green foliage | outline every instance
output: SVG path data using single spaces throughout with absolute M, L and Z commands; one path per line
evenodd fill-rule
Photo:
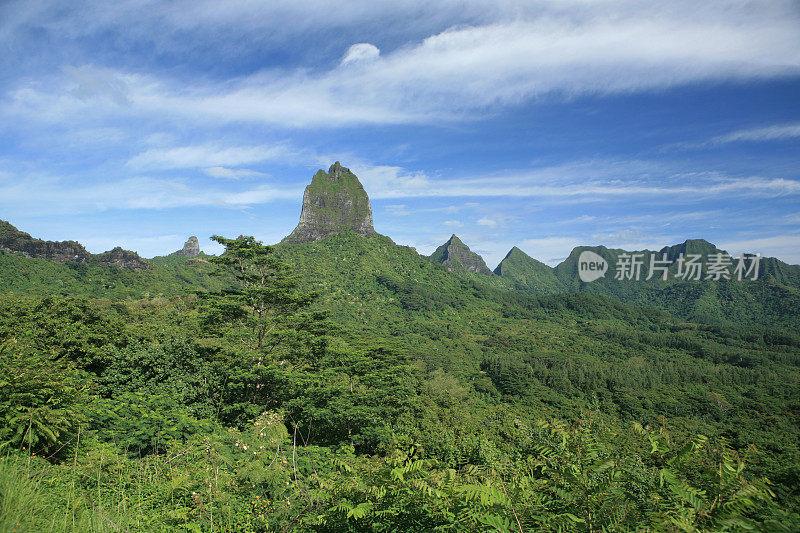
M 27 470 L 22 466 L 25 462 L 24 458 L 19 456 L 11 456 L 11 461 L 8 455 L 0 459 L 0 531 L 6 532 L 30 530 L 43 530 L 46 514 L 49 510 L 45 504 L 45 495 L 36 481 L 30 479 Z M 40 527 L 33 528 L 34 524 Z
M 411 371 L 407 357 L 385 348 L 378 348 L 363 352 L 354 350 L 338 353 L 331 353 L 320 363 L 320 371 L 307 374 L 302 384 L 303 392 L 296 398 L 286 402 L 285 406 L 295 424 L 310 435 L 313 431 L 317 443 L 331 445 L 344 442 L 352 444 L 362 451 L 374 450 L 378 444 L 387 440 L 391 427 L 397 423 L 398 419 L 410 413 L 414 400 L 415 391 L 411 385 Z
M 190 408 L 178 401 L 171 395 L 136 391 L 119 393 L 112 398 L 99 398 L 92 402 L 87 410 L 92 426 L 103 429 L 103 439 L 112 442 L 133 456 L 137 456 L 162 451 L 173 442 L 185 442 L 195 435 L 210 433 L 215 424 L 210 420 L 196 419 Z
M 598 247 L 576 247 L 567 259 L 552 270 L 562 285 L 564 292 L 584 292 L 604 295 L 631 304 L 659 308 L 683 319 L 701 323 L 749 325 L 756 324 L 767 326 L 797 327 L 800 322 L 800 266 L 785 264 L 773 258 L 762 258 L 758 280 L 710 280 L 684 281 L 676 278 L 677 264 L 672 263 L 668 280 L 664 281 L 658 276 L 646 281 L 644 274 L 640 281 L 615 279 L 613 270 L 620 255 L 628 251 Z M 580 282 L 577 269 L 579 254 L 585 250 L 590 250 L 604 257 L 608 262 L 610 270 L 604 278 L 590 283 Z M 701 255 L 703 261 L 707 260 L 710 254 L 722 252 L 713 245 L 703 240 L 690 240 L 684 243 L 662 250 L 674 262 L 680 253 Z M 537 290 L 526 289 L 535 294 L 542 294 Z
M 71 441 L 84 417 L 80 409 L 85 393 L 85 386 L 77 372 L 50 357 L 43 357 L 15 339 L 10 339 L 0 344 L 0 442 L 0 451 L 7 448 L 27 449 L 29 453 L 58 453 L 65 443 Z
M 203 254 L 191 259 L 181 256 L 158 257 L 149 260 L 150 268 L 140 272 L 102 264 L 97 261 L 58 263 L 44 259 L 28 258 L 18 253 L 0 253 L 0 291 L 7 294 L 49 296 L 53 295 L 98 298 L 111 298 L 121 300 L 162 296 L 169 297 L 194 291 L 220 290 L 231 285 L 229 280 L 208 276 L 212 269 L 207 256 Z
M 230 240 L 218 235 L 211 238 L 225 246 L 226 250 L 222 256 L 212 258 L 211 262 L 218 267 L 217 275 L 232 275 L 238 284 L 237 288 L 207 296 L 206 316 L 203 325 L 216 328 L 233 323 L 233 332 L 248 349 L 254 352 L 254 358 L 262 360 L 274 350 L 288 332 L 285 322 L 313 301 L 314 295 L 297 291 L 296 282 L 287 275 L 288 267 L 272 255 L 272 248 L 265 246 L 251 237 L 242 237 Z
M 265 247 L 251 238 L 221 239 L 229 253 L 205 265 L 167 297 L 151 296 L 136 300 L 6 294 L 0 303 L 0 411 L 4 458 L 0 467 L 0 497 L 11 521 L 30 531 L 304 530 L 353 531 L 495 530 L 500 531 L 643 531 L 798 530 L 799 487 L 800 339 L 794 331 L 774 327 L 685 323 L 666 314 L 591 294 L 534 296 L 513 292 L 501 278 L 449 272 L 383 237 L 362 238 L 345 232 L 319 242 Z M 146 275 L 193 267 L 183 258 L 169 257 Z M 195 296 L 184 289 L 214 287 Z M 131 281 L 130 295 L 144 288 Z M 207 278 L 213 266 L 224 274 Z

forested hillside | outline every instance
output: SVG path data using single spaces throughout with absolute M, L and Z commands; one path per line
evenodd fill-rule
M 641 279 L 617 279 L 614 270 L 623 254 L 629 255 L 634 252 L 602 247 L 579 247 L 573 250 L 569 257 L 553 270 L 567 292 L 585 292 L 607 295 L 627 303 L 656 307 L 665 310 L 678 317 L 697 322 L 720 324 L 748 324 L 777 325 L 796 328 L 800 323 L 800 266 L 787 264 L 769 256 L 758 261 L 758 275 L 752 273 L 739 279 L 734 272 L 738 261 L 731 257 L 726 272 L 728 276 L 710 280 L 706 267 L 715 254 L 727 254 L 710 243 L 698 238 L 656 251 L 639 251 L 646 263 L 652 255 L 659 259 L 665 256 L 669 264 L 667 279 L 663 280 L 659 271 L 648 281 L 649 264 L 642 265 Z M 579 255 L 585 250 L 594 251 L 608 260 L 611 270 L 604 278 L 590 283 L 581 282 L 577 273 Z M 678 257 L 695 255 L 703 268 L 698 279 L 690 276 L 686 281 L 678 276 Z
M 0 256 L 5 267 L 18 261 L 33 272 L 50 268 L 54 276 L 31 277 L 15 292 L 6 291 L 0 306 L 2 439 L 2 530 L 56 531 L 367 530 L 738 530 L 748 527 L 788 531 L 798 528 L 800 336 L 787 327 L 702 325 L 592 294 L 533 296 L 507 289 L 500 278 L 448 270 L 384 237 L 339 233 L 323 240 L 265 248 L 251 240 L 222 240 L 230 252 L 221 258 L 172 256 L 151 261 L 152 267 L 140 274 L 88 265 L 86 271 L 12 254 Z M 62 295 L 51 289 L 55 280 L 72 280 Z
M 742 265 L 753 270 L 737 273 L 738 260 L 703 239 L 694 239 L 656 251 L 645 250 L 631 251 L 595 246 L 577 246 L 563 262 L 552 268 L 529 256 L 515 246 L 494 270 L 495 276 L 474 276 L 474 280 L 480 284 L 534 295 L 587 293 L 607 296 L 626 303 L 660 309 L 682 319 L 709 324 L 765 325 L 800 326 L 800 265 L 789 265 L 773 257 L 759 257 L 756 264 L 749 255 Z M 606 262 L 607 269 L 602 277 L 589 282 L 582 281 L 579 275 L 579 259 L 584 252 L 594 253 Z M 717 254 L 727 263 L 719 275 L 710 274 L 706 269 Z M 693 258 L 699 270 L 690 272 L 678 265 L 687 258 Z M 650 257 L 665 264 L 666 274 L 661 270 L 650 271 Z M 620 273 L 626 261 L 631 264 L 631 256 L 636 256 L 640 266 Z M 441 262 L 434 254 L 430 260 Z M 456 271 L 471 271 L 467 267 Z
M 69 262 L 63 264 L 40 258 L 27 258 L 19 253 L 0 253 L 0 289 L 5 294 L 32 295 L 52 295 L 117 299 L 121 300 L 155 296 L 172 296 L 196 290 L 215 290 L 227 285 L 226 281 L 209 275 L 212 270 L 204 253 L 191 259 L 178 255 L 158 257 L 148 260 L 149 267 L 141 271 L 120 268 L 91 260 L 85 263 Z

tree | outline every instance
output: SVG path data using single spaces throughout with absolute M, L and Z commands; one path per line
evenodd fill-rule
M 222 338 L 228 356 L 217 363 L 223 387 L 219 402 L 218 415 L 222 421 L 241 425 L 269 410 L 281 408 L 286 401 L 298 396 L 307 371 L 316 369 L 326 350 L 329 328 L 325 313 L 308 310 L 317 295 L 299 289 L 289 267 L 273 256 L 273 249 L 250 237 L 230 239 L 216 235 L 211 238 L 226 247 L 224 255 L 210 259 L 217 267 L 216 274 L 234 279 L 236 284 L 230 289 L 205 295 L 202 323 L 208 333 Z
M 14 339 L 0 343 L 0 452 L 4 452 L 6 447 L 27 448 L 29 452 L 46 453 L 55 450 L 54 454 L 64 449 L 64 445 L 72 440 L 84 420 L 83 411 L 85 404 L 85 381 L 80 374 L 71 367 Z
M 300 291 L 288 266 L 273 256 L 273 249 L 250 236 L 242 236 L 233 240 L 215 234 L 212 239 L 226 247 L 225 254 L 210 259 L 217 267 L 216 274 L 232 276 L 236 282 L 235 288 L 211 294 L 206 299 L 204 323 L 208 330 L 227 337 L 251 353 L 256 366 L 262 364 L 280 345 L 295 348 L 315 348 L 315 342 L 324 331 L 317 326 L 326 316 L 322 313 L 301 312 L 309 307 L 316 297 L 314 293 Z

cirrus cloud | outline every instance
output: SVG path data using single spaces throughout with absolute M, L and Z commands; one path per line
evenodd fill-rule
M 68 79 L 50 79 L 45 83 L 22 83 L 11 92 L 4 113 L 37 117 L 69 116 L 72 120 L 119 115 L 179 118 L 196 122 L 224 123 L 251 122 L 302 128 L 320 126 L 335 127 L 366 123 L 388 124 L 421 123 L 472 119 L 500 106 L 513 106 L 532 100 L 561 100 L 587 95 L 639 92 L 689 84 L 782 77 L 800 74 L 800 18 L 790 4 L 779 2 L 755 11 L 742 4 L 733 9 L 726 3 L 710 2 L 702 8 L 703 18 L 691 10 L 667 9 L 655 3 L 636 3 L 636 9 L 621 1 L 590 7 L 581 3 L 552 4 L 545 2 L 540 10 L 527 10 L 515 20 L 504 16 L 478 24 L 453 26 L 383 54 L 372 43 L 352 43 L 340 63 L 331 67 L 267 69 L 221 82 L 208 81 L 201 87 L 152 73 L 80 66 L 68 69 Z M 98 94 L 112 94 L 112 101 L 97 107 Z

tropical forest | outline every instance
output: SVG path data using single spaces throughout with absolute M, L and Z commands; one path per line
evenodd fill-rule
M 719 279 L 684 279 L 675 271 L 683 257 L 718 258 L 726 252 L 699 238 L 650 252 L 673 262 L 660 276 L 637 280 L 614 276 L 615 266 L 634 251 L 580 246 L 553 268 L 513 248 L 494 271 L 455 234 L 429 257 L 374 231 L 369 197 L 356 176 L 338 163 L 315 174 L 304 195 L 300 224 L 281 243 L 266 244 L 249 235 L 212 235 L 224 252 L 206 255 L 193 237 L 177 253 L 147 259 L 122 248 L 91 255 L 79 242 L 39 240 L 6 221 L 0 227 L 0 532 L 269 531 L 501 531 L 608 532 L 799 531 L 800 520 L 800 266 L 761 256 L 744 280 L 731 270 Z M 584 251 L 606 260 L 610 271 L 596 282 L 579 279 Z

